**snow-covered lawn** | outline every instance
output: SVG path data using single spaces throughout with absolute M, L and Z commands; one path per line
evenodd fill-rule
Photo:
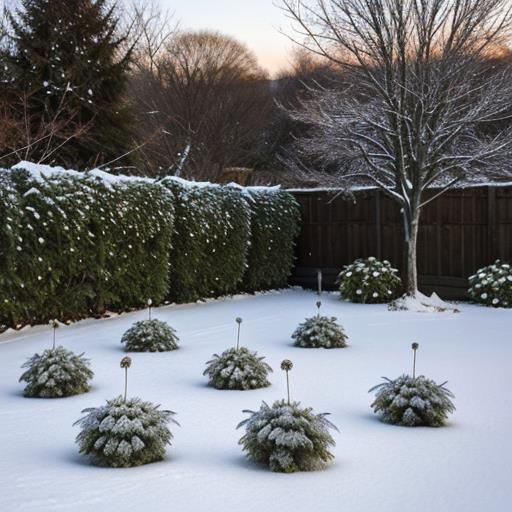
M 289 337 L 298 323 L 315 312 L 316 294 L 293 289 L 280 293 L 215 301 L 206 304 L 163 307 L 155 310 L 153 315 L 174 325 L 181 339 L 180 351 L 157 354 L 131 354 L 133 364 L 129 374 L 129 395 L 138 395 L 177 412 L 181 428 L 171 427 L 176 437 L 164 461 L 133 469 L 97 468 L 77 454 L 75 421 L 83 408 L 100 405 L 123 392 L 123 373 L 118 364 L 124 354 L 120 341 L 123 332 L 136 320 L 147 317 L 144 311 L 104 320 L 90 320 L 57 330 L 58 342 L 77 352 L 86 351 L 95 374 L 91 393 L 64 399 L 23 399 L 22 384 L 17 383 L 25 358 L 52 345 L 50 327 L 38 327 L 0 336 L 0 511 L 100 511 L 129 510 L 195 512 L 242 511 L 395 512 L 504 512 L 512 508 L 512 312 L 463 304 L 460 314 L 390 312 L 383 306 L 344 304 L 334 295 L 324 295 L 322 313 L 337 315 L 349 335 L 349 348 L 332 350 L 294 348 Z M 242 409 L 257 409 L 262 399 L 269 402 L 285 396 L 285 378 L 278 366 L 284 357 L 295 362 L 290 376 L 292 398 L 314 407 L 316 412 L 332 412 L 331 420 L 341 429 L 336 435 L 335 462 L 325 471 L 287 475 L 269 472 L 246 461 L 237 443 L 243 432 L 234 428 L 244 417 Z M 369 408 L 373 397 L 366 392 L 384 376 L 393 377 L 411 370 L 411 341 L 419 341 L 418 371 L 439 382 L 447 381 L 458 408 L 446 427 L 437 429 L 396 427 L 380 423 Z M 270 388 L 253 391 L 219 391 L 208 387 L 202 374 L 206 360 L 236 342 L 235 316 L 243 317 L 242 342 L 265 356 L 274 369 Z

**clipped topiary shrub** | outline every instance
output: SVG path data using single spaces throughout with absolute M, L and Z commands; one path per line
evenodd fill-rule
M 373 257 L 366 259 L 359 259 L 344 268 L 338 276 L 339 288 L 342 298 L 348 301 L 360 303 L 387 303 L 396 298 L 400 295 L 402 284 L 401 280 L 396 269 L 392 268 L 390 263 L 387 260 L 381 261 Z
M 387 379 L 382 383 L 370 389 L 370 392 L 377 391 L 372 407 L 383 422 L 397 425 L 413 427 L 420 426 L 440 427 L 444 424 L 449 414 L 454 411 L 455 407 L 451 400 L 453 394 L 444 387 L 445 383 L 439 385 L 423 376 L 415 377 L 403 375 L 394 380 Z
M 255 462 L 267 465 L 272 471 L 278 472 L 291 473 L 299 471 L 309 471 L 321 469 L 334 458 L 329 449 L 336 444 L 328 429 L 337 428 L 326 419 L 327 414 L 315 414 L 311 408 L 302 408 L 298 402 L 288 403 L 284 400 L 278 400 L 271 406 L 263 402 L 258 412 L 246 411 L 250 416 L 239 424 L 238 429 L 244 425 L 246 432 L 239 442 L 249 459 Z
M 123 334 L 121 341 L 125 346 L 126 351 L 135 352 L 161 352 L 175 350 L 179 348 L 178 344 L 179 340 L 175 330 L 165 322 L 155 319 L 150 319 L 137 322 Z
M 245 390 L 261 388 L 269 386 L 268 373 L 272 372 L 272 368 L 264 361 L 264 357 L 258 357 L 257 352 L 252 352 L 245 347 L 227 349 L 220 355 L 214 354 L 213 359 L 207 362 L 207 367 L 203 374 L 208 376 L 209 380 L 209 385 L 218 389 Z
M 82 429 L 76 439 L 80 453 L 88 455 L 95 464 L 113 467 L 134 467 L 164 459 L 167 444 L 170 444 L 173 437 L 168 427 L 168 421 L 176 422 L 173 418 L 174 412 L 161 410 L 150 402 L 145 402 L 138 398 L 125 399 L 119 397 L 108 401 L 106 405 L 94 408 L 88 408 L 81 411 L 87 414 L 76 422 Z
M 471 299 L 476 302 L 495 307 L 504 307 L 508 308 L 512 307 L 512 268 L 510 264 L 498 260 L 493 264 L 480 269 L 468 279 L 470 287 L 468 292 Z
M 306 348 L 343 348 L 347 346 L 347 337 L 342 326 L 338 325 L 336 317 L 328 317 L 320 315 L 321 302 L 319 300 L 316 304 L 318 311 L 318 315 L 306 319 L 306 321 L 299 325 L 292 335 L 292 339 L 295 340 L 295 346 Z
M 180 303 L 190 302 L 210 297 L 234 293 L 239 290 L 245 269 L 247 248 L 249 237 L 249 209 L 239 190 L 233 188 L 216 185 L 190 182 L 176 178 L 167 178 L 160 183 L 174 194 L 176 210 L 176 217 L 174 241 L 170 255 L 171 269 L 168 300 Z
M 293 266 L 294 256 L 294 243 L 300 229 L 300 212 L 298 203 L 292 195 L 277 188 L 270 189 L 266 188 L 253 187 L 244 189 L 244 196 L 247 200 L 251 209 L 251 231 L 250 246 L 247 259 L 247 269 L 244 279 L 245 290 L 254 291 L 286 287 Z
M 94 376 L 89 367 L 89 361 L 81 355 L 77 355 L 61 346 L 43 351 L 42 355 L 36 354 L 27 360 L 21 368 L 27 368 L 18 381 L 27 383 L 24 392 L 24 396 L 28 397 L 51 398 L 65 397 L 86 392 L 90 389 L 89 381 Z

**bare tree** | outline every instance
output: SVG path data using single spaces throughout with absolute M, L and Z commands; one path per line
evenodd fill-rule
M 9 165 L 22 160 L 27 160 L 39 163 L 54 163 L 55 155 L 72 140 L 80 137 L 87 133 L 92 124 L 92 120 L 88 122 L 79 121 L 79 109 L 70 109 L 63 93 L 59 106 L 52 114 L 52 116 L 42 119 L 30 111 L 31 97 L 27 94 L 2 87 L 0 97 L 0 165 Z
M 291 19 L 297 34 L 296 42 L 308 50 L 329 60 L 343 71 L 346 81 L 342 87 L 319 90 L 313 99 L 307 100 L 291 114 L 295 119 L 309 124 L 312 131 L 297 144 L 298 150 L 317 159 L 317 164 L 334 171 L 336 178 L 346 180 L 347 185 L 366 183 L 376 186 L 399 203 L 403 215 L 407 250 L 407 294 L 418 298 L 416 249 L 421 212 L 424 206 L 457 184 L 483 176 L 487 179 L 509 173 L 512 136 L 506 120 L 510 119 L 512 102 L 512 81 L 508 59 L 500 59 L 509 40 L 512 16 L 509 0 L 282 0 L 282 6 Z
M 181 32 L 168 39 L 158 53 L 150 52 L 149 61 L 144 61 L 132 78 L 131 87 L 133 102 L 138 107 L 141 133 L 154 133 L 157 129 L 161 135 L 144 148 L 149 163 L 163 174 L 173 174 L 179 168 L 182 173 L 198 178 L 216 179 L 223 167 L 243 165 L 250 161 L 255 147 L 263 129 L 270 104 L 270 90 L 266 75 L 259 67 L 254 56 L 244 45 L 229 37 L 213 32 Z

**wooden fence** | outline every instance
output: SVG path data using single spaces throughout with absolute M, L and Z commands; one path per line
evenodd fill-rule
M 428 205 L 423 211 L 418 244 L 418 268 L 420 289 L 427 293 L 435 291 L 443 298 L 465 298 L 467 286 L 467 278 L 479 268 L 489 264 L 498 258 L 512 262 L 512 187 L 496 187 L 492 186 L 452 190 Z M 302 208 L 302 228 L 296 249 L 296 263 L 290 283 L 305 286 L 316 286 L 316 274 L 318 269 L 322 269 L 326 288 L 333 288 L 336 277 L 342 266 L 358 258 L 373 256 L 391 261 L 399 269 L 404 270 L 405 256 L 401 216 L 397 204 L 381 192 L 374 190 L 356 192 L 354 200 L 329 192 L 312 190 L 308 191 L 292 191 Z

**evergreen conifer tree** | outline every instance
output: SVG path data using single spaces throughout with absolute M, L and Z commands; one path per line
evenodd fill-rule
M 126 43 L 126 34 L 119 34 L 119 21 L 115 5 L 107 0 L 21 0 L 20 8 L 8 14 L 11 44 L 7 46 L 1 60 L 10 79 L 8 86 L 18 91 L 26 102 L 25 117 L 34 133 L 41 133 L 40 125 L 54 126 L 46 132 L 50 134 L 32 155 L 32 159 L 47 157 L 46 163 L 56 163 L 73 168 L 85 168 L 109 161 L 125 153 L 130 147 L 131 118 L 124 96 L 131 53 Z

